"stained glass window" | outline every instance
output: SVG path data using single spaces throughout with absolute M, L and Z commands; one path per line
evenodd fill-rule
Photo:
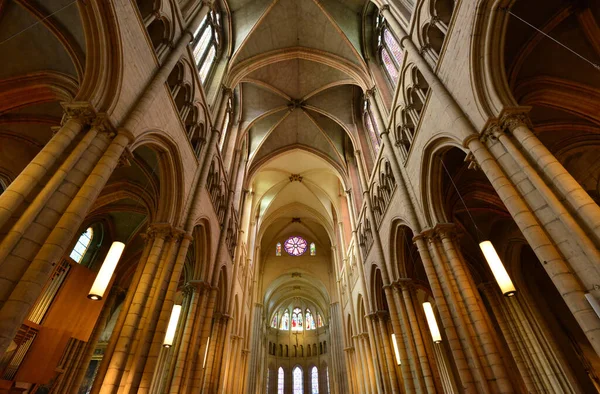
M 215 62 L 220 45 L 220 41 L 219 37 L 221 30 L 219 13 L 213 9 L 200 25 L 196 31 L 192 43 L 192 50 L 195 62 L 198 69 L 200 78 L 202 83 L 206 83 Z
M 277 243 L 276 246 L 276 256 L 281 256 L 281 243 Z
M 382 30 L 384 42 L 391 53 L 398 68 L 401 66 L 403 57 L 402 51 L 398 43 L 395 38 L 392 34 L 386 26 Z
M 311 243 L 310 246 L 310 255 L 312 256 L 316 256 L 316 247 L 315 243 Z
M 306 330 L 311 330 L 315 329 L 315 324 L 312 313 L 311 313 L 310 309 L 307 309 L 306 312 L 305 316 L 306 324 Z
M 380 148 L 380 144 L 379 140 L 377 124 L 373 121 L 371 110 L 369 106 L 367 101 L 365 100 L 366 104 L 364 108 L 364 122 L 370 138 L 372 147 L 374 152 L 374 156 L 377 156 Z
M 273 318 L 272 322 L 271 327 L 276 328 L 277 328 L 277 324 L 278 316 L 276 313 L 273 317 Z
M 317 325 L 318 327 L 322 327 L 323 325 L 322 317 L 321 317 L 320 313 L 317 312 Z
M 266 394 L 269 394 L 269 385 L 270 381 L 269 383 L 270 377 L 270 369 L 267 369 L 266 386 Z
M 283 314 L 282 316 L 280 328 L 282 330 L 289 330 L 289 311 L 286 309 Z
M 278 371 L 278 394 L 284 394 L 284 371 L 282 367 L 280 367 Z
M 292 316 L 292 331 L 301 331 L 303 328 L 303 320 L 302 311 L 301 309 L 296 307 L 293 311 Z
M 304 390 L 303 389 L 303 381 L 302 370 L 300 366 L 296 366 L 293 370 L 292 374 L 293 382 L 293 394 L 303 394 Z
M 329 380 L 328 367 L 326 367 L 326 376 L 327 390 L 327 394 L 331 393 L 330 392 L 330 385 Z
M 316 366 L 313 366 L 312 370 L 311 371 L 311 394 L 317 394 L 319 393 L 318 382 L 318 370 Z
M 306 250 L 308 245 L 306 240 L 301 237 L 297 236 L 293 236 L 288 239 L 284 242 L 284 247 L 287 253 L 293 256 L 299 256 L 303 254 Z
M 393 34 L 390 30 L 384 18 L 380 15 L 377 19 L 376 23 L 377 35 L 377 50 L 382 64 L 386 74 L 392 86 L 395 87 L 397 83 L 400 69 L 402 65 L 403 54 L 402 49 Z
M 86 231 L 81 234 L 77 242 L 70 255 L 71 259 L 80 264 L 84 256 L 91 243 L 93 235 L 93 231 L 90 226 Z

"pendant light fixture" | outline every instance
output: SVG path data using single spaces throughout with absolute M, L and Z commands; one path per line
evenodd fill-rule
M 397 343 L 395 334 L 393 333 L 391 334 L 392 342 L 393 346 L 397 363 L 398 366 L 402 365 L 401 364 L 401 360 Z
M 516 294 L 516 290 L 505 268 L 492 243 L 488 240 L 478 242 L 480 247 L 496 281 L 498 284 L 504 296 L 510 297 Z M 464 207 L 471 220 L 476 231 L 476 235 L 478 239 L 481 232 L 478 227 L 455 183 L 446 166 L 442 159 L 440 158 L 441 163 Z
M 173 344 L 176 330 L 180 315 L 181 311 L 181 305 L 174 305 L 171 313 L 168 325 L 163 342 L 163 346 L 166 348 L 170 348 Z
M 434 343 L 440 343 L 442 340 L 441 334 L 430 302 L 423 302 L 423 306 L 430 332 Z
M 101 267 L 91 288 L 87 297 L 94 301 L 100 301 L 103 297 L 119 260 L 125 247 L 125 244 L 121 242 L 116 241 L 113 242 Z
M 492 243 L 486 240 L 480 243 L 479 245 L 498 284 L 503 294 L 508 297 L 512 296 L 516 294 L 516 290 L 509 276 L 496 251 Z

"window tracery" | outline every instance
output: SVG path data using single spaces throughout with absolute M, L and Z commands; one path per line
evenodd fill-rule
M 276 328 L 278 327 L 277 322 L 278 324 L 278 316 L 276 313 L 273 317 L 271 325 L 272 328 Z
M 377 51 L 379 59 L 387 77 L 392 87 L 395 88 L 398 82 L 398 78 L 401 67 L 402 67 L 403 55 L 402 49 L 397 40 L 389 28 L 383 15 L 379 14 L 376 19 L 377 47 Z
M 302 311 L 300 308 L 296 307 L 293 311 L 292 316 L 292 331 L 302 331 L 303 327 L 303 320 Z
M 283 314 L 281 320 L 280 330 L 289 330 L 289 320 L 290 316 L 289 315 L 289 311 L 286 309 Z
M 312 370 L 311 371 L 311 394 L 317 394 L 319 393 L 318 382 L 318 370 L 316 366 L 313 366 Z
M 89 226 L 80 236 L 77 242 L 72 250 L 69 257 L 79 264 L 82 262 L 84 256 L 90 245 L 92 241 L 93 235 L 93 229 Z
M 305 321 L 306 330 L 314 330 L 315 328 L 315 322 L 312 314 L 310 310 L 307 307 L 305 317 L 306 323 Z
M 303 394 L 303 382 L 302 369 L 300 366 L 296 366 L 293 370 L 292 374 L 293 376 L 293 394 Z
M 220 15 L 218 11 L 213 9 L 204 19 L 194 34 L 194 38 L 192 42 L 192 51 L 202 84 L 206 85 L 215 64 L 220 47 L 220 42 L 221 26 Z
M 284 394 L 284 372 L 282 367 L 281 366 L 278 370 L 278 394 Z
M 306 250 L 308 245 L 306 240 L 301 237 L 297 236 L 292 236 L 285 241 L 284 246 L 287 253 L 292 256 L 299 256 L 303 254 Z
M 374 154 L 373 157 L 377 157 L 380 148 L 379 131 L 378 126 L 375 120 L 372 112 L 370 106 L 369 100 L 365 97 L 363 108 L 363 117 L 365 128 L 366 128 L 371 142 L 371 146 Z

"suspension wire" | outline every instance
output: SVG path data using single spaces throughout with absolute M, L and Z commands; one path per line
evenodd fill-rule
M 57 10 L 42 18 L 37 21 L 24 29 L 18 32 L 17 32 L 0 42 L 0 46 L 1 45 L 26 31 L 35 26 L 59 12 L 72 5 L 78 1 L 79 0 L 73 0 L 73 1 L 65 5 Z
M 600 65 L 597 64 L 575 51 L 538 28 L 515 14 L 507 8 L 501 8 L 506 12 L 528 26 L 532 28 L 538 32 L 551 40 L 562 47 L 578 57 L 591 65 L 595 68 L 600 71 Z
M 479 228 L 476 223 L 461 194 L 458 189 L 443 160 L 440 157 L 440 161 L 453 186 L 461 201 L 476 230 L 476 231 L 478 242 L 481 242 L 480 235 L 483 235 L 483 233 Z

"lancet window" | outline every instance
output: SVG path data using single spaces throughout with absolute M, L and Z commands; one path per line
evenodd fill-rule
M 278 316 L 276 313 L 273 317 L 271 325 L 271 327 L 276 328 L 278 327 L 277 322 L 278 324 Z
M 363 108 L 363 115 L 364 125 L 368 133 L 370 140 L 372 149 L 374 154 L 373 156 L 377 157 L 380 148 L 379 131 L 378 126 L 371 110 L 369 101 L 365 98 Z
M 320 313 L 317 312 L 317 327 L 322 327 L 323 325 L 323 321 L 321 316 Z
M 70 254 L 70 258 L 77 262 L 78 264 L 82 262 L 84 256 L 90 245 L 92 241 L 93 235 L 93 229 L 89 226 L 80 236 L 76 244 Z
M 312 256 L 316 256 L 316 246 L 314 242 L 310 244 L 310 255 Z
M 289 330 L 289 321 L 290 317 L 289 315 L 289 311 L 286 309 L 283 314 L 281 320 L 280 330 Z
M 319 393 L 318 382 L 318 370 L 316 366 L 313 366 L 312 370 L 311 371 L 311 394 L 317 394 Z
M 276 251 L 275 249 L 276 256 L 281 256 L 281 253 L 282 247 L 281 243 L 277 243 L 276 246 Z
M 277 393 L 280 394 L 284 394 L 284 371 L 282 367 L 281 366 L 278 370 L 278 389 Z
M 391 85 L 395 88 L 398 80 L 399 72 L 402 66 L 403 54 L 402 49 L 397 40 L 389 28 L 385 19 L 381 14 L 376 19 L 377 45 L 377 51 L 380 62 Z
M 302 369 L 300 366 L 296 366 L 293 370 L 292 374 L 293 384 L 293 394 L 302 394 L 304 393 L 303 386 L 303 376 Z
M 315 322 L 312 314 L 310 310 L 311 309 L 306 309 L 305 317 L 306 323 L 305 321 L 306 330 L 314 330 L 315 328 Z
M 216 62 L 220 47 L 221 39 L 221 23 L 219 11 L 213 9 L 205 18 L 196 31 L 192 43 L 193 53 L 196 66 L 199 71 L 200 80 L 205 85 L 209 78 Z
M 303 328 L 303 320 L 302 311 L 300 308 L 296 307 L 293 311 L 292 316 L 292 331 L 301 331 Z

